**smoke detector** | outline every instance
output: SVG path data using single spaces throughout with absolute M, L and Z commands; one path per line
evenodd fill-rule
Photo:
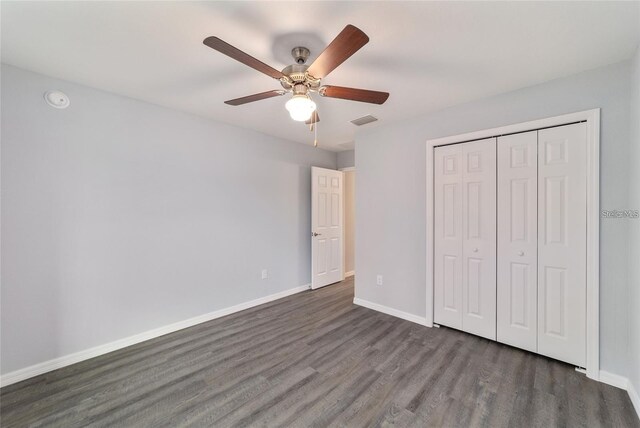
M 70 100 L 66 94 L 60 91 L 56 90 L 51 90 L 53 91 L 48 91 L 44 94 L 44 98 L 48 105 L 55 108 L 59 109 L 63 109 L 67 108 L 70 104 Z

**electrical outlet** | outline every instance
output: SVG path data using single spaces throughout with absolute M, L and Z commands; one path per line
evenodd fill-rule
M 267 269 L 263 269 L 261 272 L 261 277 L 263 280 L 268 278 L 268 271 Z
M 383 276 L 381 275 L 377 275 L 376 284 L 379 286 L 383 285 Z

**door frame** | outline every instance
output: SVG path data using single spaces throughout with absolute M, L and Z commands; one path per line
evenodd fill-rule
M 434 254 L 434 218 L 433 214 L 434 204 L 434 173 L 433 164 L 435 147 L 466 142 L 510 134 L 519 133 L 585 121 L 587 125 L 587 265 L 586 342 L 586 376 L 592 379 L 600 381 L 599 366 L 599 327 L 600 323 L 599 304 L 599 272 L 600 250 L 599 244 L 600 208 L 600 108 L 567 114 L 461 134 L 426 140 L 426 293 L 426 326 L 433 327 L 434 312 L 434 276 L 433 258 Z
M 342 248 L 343 254 L 343 280 L 347 278 L 355 275 L 355 270 L 347 272 L 346 269 L 346 256 L 345 245 L 346 247 L 345 238 L 345 232 L 346 232 L 344 219 L 346 219 L 346 207 L 345 200 L 346 194 L 344 186 L 344 173 L 349 172 L 355 172 L 356 170 L 355 166 L 350 166 L 352 167 L 348 167 L 338 168 L 339 171 L 343 172 L 343 199 L 342 203 L 343 209 L 343 244 Z

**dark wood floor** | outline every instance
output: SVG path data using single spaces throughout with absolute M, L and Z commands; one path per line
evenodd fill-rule
M 353 305 L 353 284 L 350 280 L 315 291 L 305 292 L 108 354 L 1 389 L 1 426 L 56 426 L 65 427 L 88 426 L 146 427 L 177 426 L 386 426 L 511 426 L 516 427 L 591 426 L 640 427 L 626 392 L 588 379 L 568 365 L 450 329 L 431 329 Z

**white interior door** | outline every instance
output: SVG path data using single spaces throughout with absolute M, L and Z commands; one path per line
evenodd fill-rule
M 344 280 L 343 254 L 343 172 L 316 167 L 312 167 L 312 287 L 313 289 Z
M 586 365 L 586 184 L 586 122 L 538 131 L 538 204 L 539 214 L 538 237 L 538 353 L 582 367 Z
M 462 144 L 462 182 L 463 242 L 462 279 L 462 295 L 463 309 L 462 322 L 464 331 L 495 340 L 496 336 L 496 138 L 487 139 Z
M 497 150 L 498 154 L 498 192 L 497 201 L 498 211 L 497 288 L 497 340 L 504 343 L 534 352 L 537 351 L 537 177 L 537 130 L 498 138 Z
M 434 322 L 462 330 L 462 223 L 463 219 L 462 204 L 462 144 L 439 147 L 434 148 L 434 238 L 435 242 L 434 255 Z

